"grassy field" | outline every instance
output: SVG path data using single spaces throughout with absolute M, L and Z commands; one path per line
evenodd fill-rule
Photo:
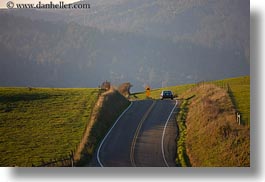
M 92 108 L 93 108 L 98 96 L 98 89 L 63 89 L 35 88 L 31 89 L 27 88 L 0 88 L 0 131 L 1 135 L 0 140 L 0 166 L 11 166 L 15 165 L 20 166 L 40 165 L 42 160 L 47 161 L 51 159 L 60 158 L 68 155 L 71 150 L 74 150 L 79 143 L 87 123 L 89 120 Z

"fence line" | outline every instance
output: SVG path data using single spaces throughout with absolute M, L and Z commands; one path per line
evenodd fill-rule
M 38 165 L 36 165 L 32 164 L 32 167 L 74 167 L 74 161 L 73 150 L 69 155 L 69 156 L 64 158 L 58 159 L 52 159 L 48 162 L 46 162 L 43 160 L 42 159 L 42 164 Z

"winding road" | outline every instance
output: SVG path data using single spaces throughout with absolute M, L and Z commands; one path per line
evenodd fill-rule
M 176 100 L 145 100 L 141 101 L 133 101 L 131 104 L 122 114 L 117 120 L 113 126 L 106 135 L 96 152 L 96 154 L 92 162 L 92 166 L 111 167 L 174 167 L 176 148 L 175 140 L 177 133 L 177 129 L 175 117 L 176 115 L 176 107 L 178 103 Z

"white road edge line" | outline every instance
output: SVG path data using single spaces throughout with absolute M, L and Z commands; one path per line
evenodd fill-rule
M 176 107 L 178 103 L 177 99 L 176 102 L 176 103 L 171 111 L 171 112 L 168 117 L 164 127 L 162 136 L 161 147 L 163 158 L 165 163 L 168 168 L 169 166 L 165 158 L 164 147 L 164 137 L 167 126 L 168 123 L 170 119 L 172 114 Z
M 127 109 L 122 112 L 122 113 L 115 122 L 111 128 L 105 136 L 100 144 L 100 145 L 97 152 L 97 160 L 101 167 L 104 167 L 100 160 L 100 157 L 99 156 L 100 150 L 104 142 L 112 130 L 116 124 L 120 119 L 126 112 L 126 111 L 130 109 L 130 108 L 133 104 L 133 102 L 129 103 L 131 104 L 126 108 Z

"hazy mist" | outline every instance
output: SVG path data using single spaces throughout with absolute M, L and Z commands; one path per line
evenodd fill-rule
M 168 0 L 111 0 L 92 0 L 85 2 L 91 4 L 91 8 L 87 10 L 28 10 L 24 9 L 0 10 L 0 86 L 66 87 L 97 87 L 103 80 L 108 80 L 117 85 L 124 82 L 131 82 L 134 91 L 141 91 L 145 85 L 149 84 L 152 88 L 196 82 L 204 80 L 211 80 L 244 75 L 249 75 L 250 70 L 249 49 L 249 41 L 250 9 L 248 0 L 178 0 L 174 1 Z

